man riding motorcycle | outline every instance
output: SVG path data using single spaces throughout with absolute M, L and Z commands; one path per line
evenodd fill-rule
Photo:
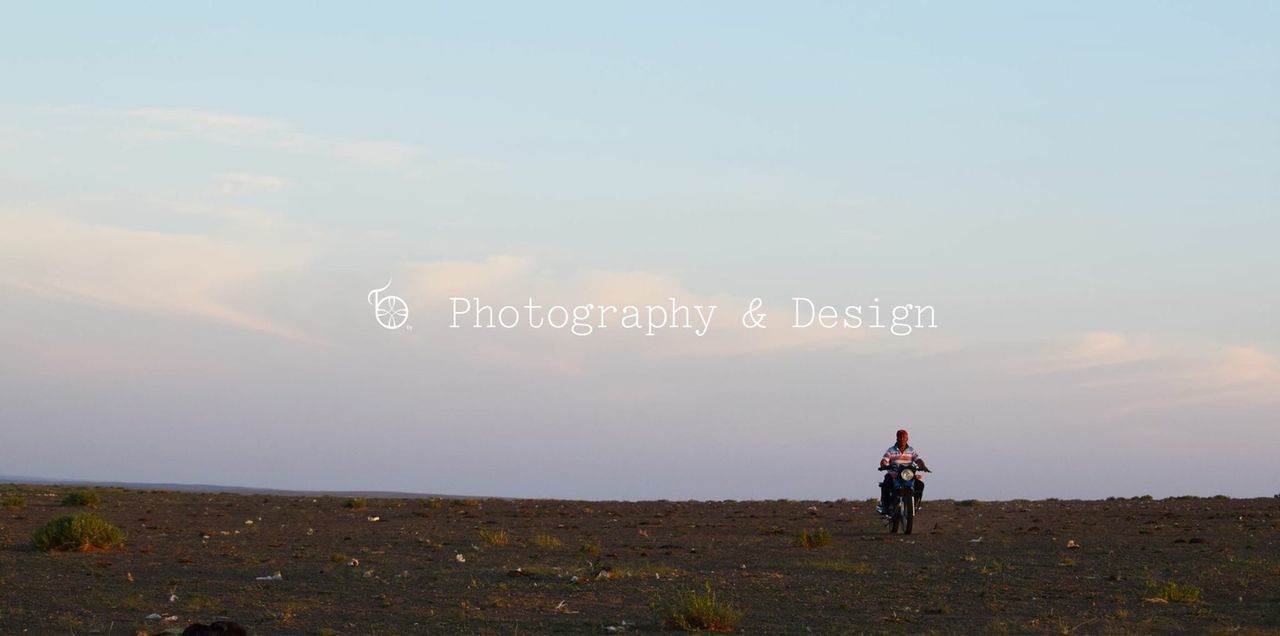
M 896 476 L 901 469 L 909 467 L 914 463 L 923 471 L 928 472 L 928 468 L 915 449 L 908 444 L 909 435 L 905 429 L 901 429 L 896 432 L 896 441 L 894 445 L 887 449 L 881 460 L 880 465 L 888 468 L 884 478 L 880 485 L 881 491 L 881 499 L 876 511 L 880 514 L 888 514 L 892 487 Z M 924 484 L 918 473 L 915 479 L 915 498 L 917 508 L 922 498 Z

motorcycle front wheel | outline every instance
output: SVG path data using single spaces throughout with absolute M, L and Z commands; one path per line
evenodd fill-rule
M 915 508 L 915 501 L 913 496 L 908 496 L 902 505 L 903 517 L 903 534 L 912 534 L 914 522 Z

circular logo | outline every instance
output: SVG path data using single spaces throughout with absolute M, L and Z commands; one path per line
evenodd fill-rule
M 399 328 L 405 324 L 408 318 L 409 312 L 407 304 L 402 298 L 393 295 L 381 296 L 381 292 L 389 288 L 391 281 L 389 280 L 388 284 L 381 288 L 370 291 L 367 298 L 368 302 L 374 306 L 375 312 L 375 318 L 382 327 L 393 330 Z
M 396 329 L 400 327 L 408 320 L 408 306 L 399 296 L 387 296 L 381 298 L 375 307 L 375 316 L 380 325 L 388 329 Z

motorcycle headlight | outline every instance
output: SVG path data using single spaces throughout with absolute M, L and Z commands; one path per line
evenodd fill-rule
M 903 469 L 900 473 L 900 478 L 904 480 L 910 480 L 914 478 L 915 471 L 908 469 Z

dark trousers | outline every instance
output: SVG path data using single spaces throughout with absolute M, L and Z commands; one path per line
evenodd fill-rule
M 892 474 L 887 473 L 880 485 L 881 491 L 881 505 L 887 508 L 889 505 L 894 479 Z M 924 482 L 918 478 L 914 480 L 915 488 L 915 498 L 918 505 L 922 497 L 924 486 Z

